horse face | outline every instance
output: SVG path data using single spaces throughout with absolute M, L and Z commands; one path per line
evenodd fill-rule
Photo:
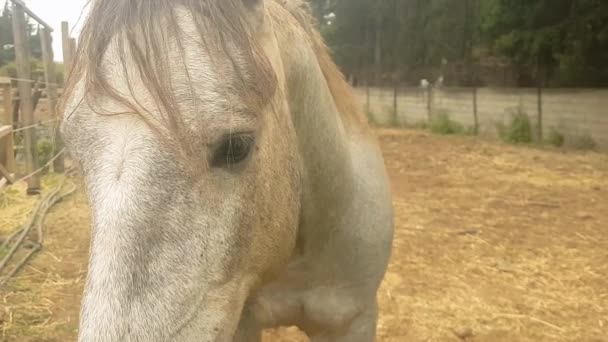
M 253 288 L 280 270 L 288 260 L 294 246 L 299 209 L 299 163 L 294 133 L 279 84 L 266 106 L 253 107 L 236 92 L 243 77 L 249 77 L 246 65 L 239 65 L 239 42 L 224 42 L 236 58 L 230 61 L 214 58 L 195 37 L 200 36 L 191 12 L 178 9 L 176 15 L 181 39 L 166 39 L 168 73 L 171 93 L 178 105 L 172 112 L 163 107 L 158 94 L 151 91 L 129 47 L 111 43 L 103 59 L 102 68 L 109 85 L 125 98 L 130 105 L 101 94 L 92 101 L 83 101 L 85 84 L 82 80 L 76 84 L 67 102 L 66 115 L 62 129 L 67 148 L 82 168 L 92 213 L 92 235 L 89 270 L 81 312 L 80 341 L 105 341 L 230 340 L 238 324 L 245 301 Z M 270 36 L 261 36 L 262 46 L 280 79 L 281 68 L 276 68 L 276 45 Z M 162 125 L 170 115 L 180 115 L 175 131 Z

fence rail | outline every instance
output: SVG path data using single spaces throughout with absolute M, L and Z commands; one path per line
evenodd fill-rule
M 27 7 L 25 3 L 21 0 L 10 0 L 15 6 L 19 6 L 27 15 L 43 26 L 51 32 L 53 31 L 52 27 L 49 25 L 35 13 Z

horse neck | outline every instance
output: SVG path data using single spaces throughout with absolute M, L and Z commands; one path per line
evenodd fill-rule
M 340 114 L 310 42 L 302 32 L 277 32 L 277 36 L 285 75 L 285 88 L 290 111 L 298 142 L 298 147 L 302 162 L 302 222 L 307 222 L 299 231 L 299 241 L 320 241 L 330 232 L 325 228 L 324 219 L 329 215 L 334 215 L 344 210 L 343 206 L 349 202 L 354 183 L 351 158 L 351 138 L 355 131 L 345 117 Z M 307 249 L 306 246 L 298 247 Z
M 303 44 L 288 52 L 283 53 L 283 64 L 285 69 L 287 98 L 292 118 L 300 145 L 300 151 L 305 162 L 314 163 L 318 162 L 330 168 L 338 168 L 347 161 L 349 155 L 348 144 L 349 137 L 348 124 L 338 110 L 314 52 L 308 44 Z

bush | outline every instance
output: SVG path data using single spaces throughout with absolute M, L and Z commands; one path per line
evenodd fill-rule
M 37 149 L 39 165 L 42 166 L 46 164 L 50 161 L 53 156 L 54 148 L 52 142 L 47 139 L 42 139 L 37 142 Z M 45 167 L 44 172 L 48 172 L 49 167 Z
M 497 126 L 497 130 L 500 136 L 505 142 L 512 143 L 530 143 L 533 141 L 532 134 L 532 128 L 529 117 L 523 110 L 519 109 L 516 113 L 512 113 L 511 120 L 507 126 L 500 122 Z
M 450 118 L 447 112 L 442 111 L 437 113 L 431 121 L 430 124 L 430 128 L 431 132 L 438 134 L 448 135 L 453 134 L 462 134 L 466 131 L 463 125 L 450 119 Z
M 31 74 L 31 78 L 35 80 L 39 79 L 44 81 L 44 69 L 41 61 L 37 59 L 30 59 Z M 17 67 L 14 61 L 0 67 L 0 76 L 2 76 L 14 78 L 18 78 L 17 71 Z
M 547 143 L 556 147 L 561 147 L 565 144 L 565 139 L 564 135 L 554 128 L 551 128 L 551 129 L 547 138 Z

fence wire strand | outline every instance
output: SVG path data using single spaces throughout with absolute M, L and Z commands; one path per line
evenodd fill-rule
M 56 83 L 48 83 L 44 81 L 40 80 L 27 79 L 8 77 L 2 77 L 0 78 L 7 79 L 13 81 L 19 82 L 38 83 L 43 84 L 48 86 L 50 85 L 54 86 L 59 87 L 60 85 Z
M 51 120 L 47 120 L 43 121 L 30 125 L 16 128 L 11 131 L 14 133 L 19 133 L 19 132 L 34 128 L 41 126 L 46 125 L 50 123 L 58 122 L 61 120 L 57 119 L 49 119 Z
M 16 183 L 20 183 L 18 182 L 24 181 L 37 174 L 41 172 L 46 168 L 49 166 L 57 159 L 65 153 L 65 148 L 64 148 L 58 152 L 54 157 L 50 159 L 47 163 L 36 170 L 14 181 L 13 184 Z

